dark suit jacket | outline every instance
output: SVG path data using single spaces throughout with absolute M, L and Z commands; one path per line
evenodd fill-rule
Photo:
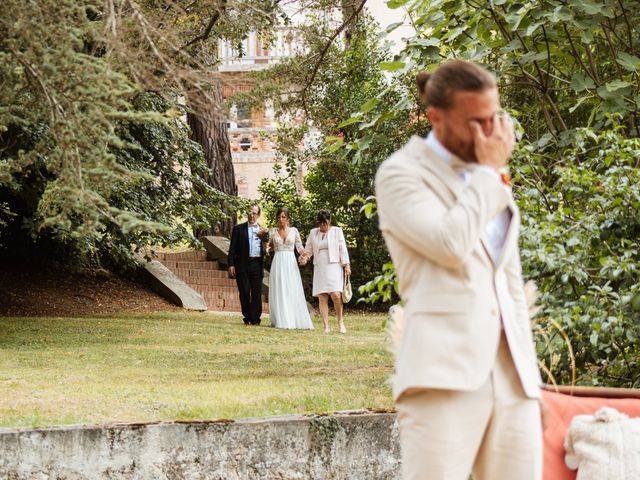
M 248 222 L 243 223 L 235 226 L 232 231 L 230 246 L 228 256 L 228 267 L 235 267 L 237 273 L 248 271 L 249 252 L 248 233 Z M 261 247 L 260 268 L 262 269 L 264 246 L 261 240 Z

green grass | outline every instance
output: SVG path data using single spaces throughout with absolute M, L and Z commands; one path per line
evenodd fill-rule
M 197 313 L 165 313 L 157 314 L 75 318 L 0 318 L 0 427 L 29 427 L 83 423 L 130 422 L 252 417 L 297 413 L 319 413 L 358 408 L 389 408 L 392 404 L 389 383 L 392 359 L 385 349 L 385 333 L 381 327 L 382 317 L 351 314 L 346 316 L 347 334 L 323 334 L 320 319 L 314 319 L 316 331 L 288 331 L 265 327 L 244 327 L 240 317 Z

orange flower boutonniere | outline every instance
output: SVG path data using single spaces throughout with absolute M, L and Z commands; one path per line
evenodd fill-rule
M 499 172 L 502 183 L 507 186 L 511 186 L 511 179 L 510 174 L 506 171 L 502 170 Z

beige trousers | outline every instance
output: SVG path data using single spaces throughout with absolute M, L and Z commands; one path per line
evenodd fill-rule
M 527 398 L 523 391 L 503 333 L 494 367 L 489 378 L 481 388 L 473 392 L 428 389 L 413 389 L 403 394 L 397 403 L 402 459 L 403 480 L 467 480 L 473 470 L 474 480 L 540 480 L 542 476 L 542 431 L 539 405 L 538 400 Z

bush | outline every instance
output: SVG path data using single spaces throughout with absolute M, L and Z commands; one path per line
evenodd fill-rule
M 557 381 L 571 382 L 570 352 L 550 319 L 556 320 L 568 335 L 574 352 L 579 382 L 584 383 L 634 387 L 640 387 L 640 371 L 637 364 L 640 356 L 640 276 L 638 269 L 640 258 L 640 173 L 638 162 L 640 155 L 640 140 L 623 138 L 617 129 L 596 133 L 589 129 L 576 130 L 573 142 L 562 149 L 562 162 L 546 167 L 545 151 L 526 144 L 519 151 L 515 160 L 514 181 L 517 186 L 516 196 L 523 215 L 521 238 L 523 268 L 526 275 L 536 281 L 541 291 L 542 317 L 539 322 L 551 339 L 550 347 L 540 338 L 540 354 L 548 358 L 551 348 L 556 354 L 551 370 Z
M 12 175 L 10 180 L 0 187 L 0 225 L 2 234 L 0 256 L 5 262 L 13 259 L 28 260 L 38 263 L 53 263 L 79 268 L 101 265 L 118 268 L 126 268 L 132 265 L 132 254 L 152 245 L 170 246 L 180 244 L 198 245 L 193 233 L 194 229 L 206 228 L 223 218 L 219 206 L 222 199 L 230 205 L 236 205 L 240 202 L 228 197 L 209 186 L 203 179 L 207 167 L 200 146 L 188 138 L 188 128 L 178 118 L 171 121 L 120 121 L 115 132 L 119 139 L 118 145 L 110 148 L 117 169 L 138 173 L 114 178 L 101 196 L 107 207 L 96 215 L 109 217 L 111 213 L 118 211 L 118 221 L 106 222 L 91 235 L 82 235 L 54 214 L 48 215 L 47 203 L 58 177 L 49 167 L 50 158 L 45 154 L 37 155 L 38 160 Z M 44 125 L 37 123 L 20 126 L 13 124 L 0 138 L 0 158 L 30 151 L 37 144 L 46 143 L 49 133 Z M 170 104 L 159 94 L 148 92 L 136 96 L 130 102 L 137 112 L 165 112 Z

